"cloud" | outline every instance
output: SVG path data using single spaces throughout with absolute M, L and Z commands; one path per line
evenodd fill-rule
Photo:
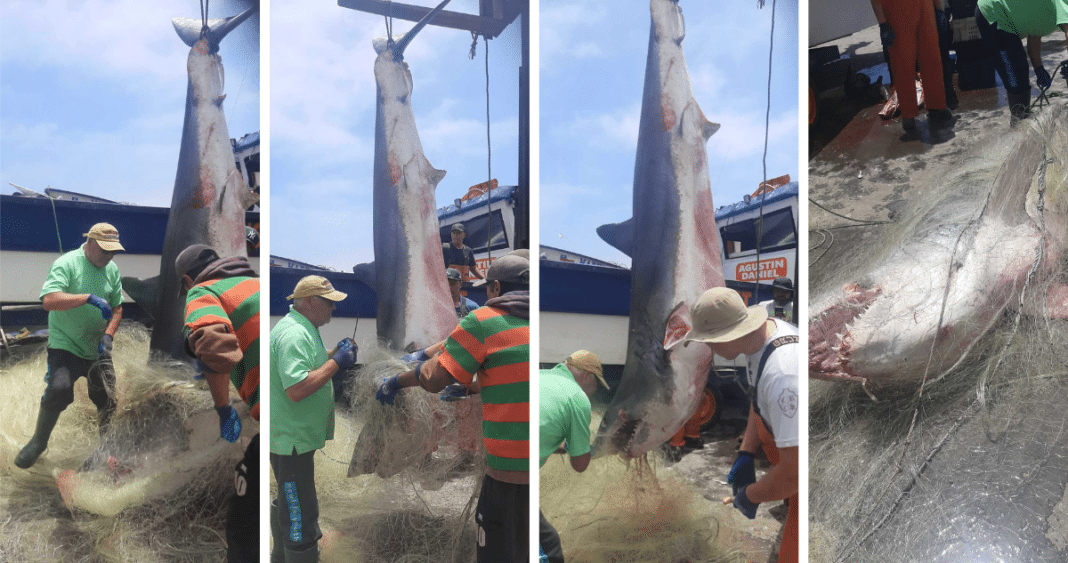
M 715 162 L 718 157 L 734 161 L 755 155 L 759 155 L 763 152 L 765 132 L 765 120 L 763 114 L 726 112 L 721 115 L 709 116 L 710 120 L 721 124 L 719 131 L 709 140 L 708 147 L 711 162 Z M 795 109 L 772 117 L 768 131 L 769 145 L 781 141 L 796 142 L 798 125 L 798 115 Z

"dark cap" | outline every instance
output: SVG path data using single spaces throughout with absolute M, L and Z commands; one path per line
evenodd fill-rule
M 465 224 L 457 222 L 459 223 L 454 223 L 451 228 L 451 232 L 457 232 L 465 233 L 466 235 L 466 230 L 464 225 Z
M 529 284 L 529 260 L 514 254 L 509 254 L 496 259 L 490 266 L 485 276 L 487 281 L 498 281 L 508 283 Z
M 791 279 L 787 277 L 781 277 L 774 280 L 773 284 L 773 288 L 783 289 L 790 291 L 794 291 L 794 285 Z
M 462 277 L 460 271 L 454 268 L 447 268 L 446 273 L 447 279 L 453 281 L 461 281 Z
M 180 278 L 196 268 L 209 264 L 219 259 L 217 252 L 209 246 L 202 244 L 195 244 L 184 249 L 177 257 L 175 263 L 175 267 L 178 277 Z M 179 297 L 184 292 L 179 286 Z

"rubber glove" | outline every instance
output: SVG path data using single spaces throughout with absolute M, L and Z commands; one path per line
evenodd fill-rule
M 426 353 L 426 348 L 422 349 L 402 357 L 401 360 L 407 362 L 421 362 L 431 359 Z
M 91 293 L 87 299 L 87 304 L 91 305 L 100 309 L 103 320 L 109 320 L 112 315 L 112 307 L 102 298 Z
M 734 495 L 733 504 L 739 511 L 749 519 L 755 519 L 756 512 L 759 505 L 760 504 L 751 502 L 746 495 L 746 490 L 748 486 L 747 485 L 740 488 Z
M 883 23 L 879 24 L 881 41 L 884 48 L 889 48 L 893 46 L 896 36 L 888 21 Z
M 239 437 L 242 430 L 242 425 L 239 417 L 236 411 L 230 404 L 222 407 L 217 407 L 216 410 L 219 416 L 220 426 L 220 436 L 228 442 L 233 444 Z
M 1068 82 L 1068 60 L 1066 60 L 1060 65 L 1061 71 L 1060 71 L 1062 76 L 1066 81 L 1067 84 Z
M 937 28 L 941 33 L 945 33 L 949 31 L 949 20 L 947 15 L 944 10 L 935 9 L 936 24 Z
M 201 380 L 205 379 L 205 374 L 212 371 L 210 367 L 204 362 L 200 358 L 196 358 L 195 364 L 195 368 L 197 373 L 194 376 L 194 380 Z
M 101 338 L 98 348 L 98 355 L 103 358 L 111 358 L 113 347 L 113 337 L 108 334 L 104 334 Z
M 754 454 L 746 451 L 739 451 L 730 471 L 728 474 L 727 482 L 732 485 L 734 494 L 737 495 L 740 489 L 756 481 L 755 472 Z
M 380 385 L 376 393 L 376 399 L 383 405 L 394 405 L 395 398 L 401 388 L 398 380 L 398 376 L 394 375 L 385 379 Z
M 1052 85 L 1052 78 L 1050 74 L 1042 67 L 1035 68 L 1036 81 L 1039 87 L 1044 90 L 1048 88 Z
M 454 383 L 445 387 L 440 396 L 442 401 L 451 402 L 462 400 L 467 398 L 470 394 L 469 390 L 465 385 L 458 383 Z
M 350 339 L 344 339 L 338 343 L 337 351 L 332 358 L 338 365 L 340 370 L 344 370 L 355 364 L 358 352 L 358 346 Z

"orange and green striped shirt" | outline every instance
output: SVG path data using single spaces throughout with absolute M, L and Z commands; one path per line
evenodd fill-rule
M 483 438 L 487 453 L 487 465 L 494 469 L 512 471 L 528 471 L 529 453 L 529 320 L 510 315 L 495 307 L 480 307 L 463 318 L 446 342 L 444 353 L 439 358 L 439 362 L 459 383 L 470 384 L 477 372 L 483 406 Z
M 185 326 L 190 332 L 214 324 L 225 324 L 230 332 L 237 336 L 244 357 L 231 372 L 230 379 L 241 397 L 249 405 L 253 419 L 259 420 L 259 335 L 260 331 L 259 278 L 236 276 L 227 278 L 206 281 L 191 288 L 187 295 Z

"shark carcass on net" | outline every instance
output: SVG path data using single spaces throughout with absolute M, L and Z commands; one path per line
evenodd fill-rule
M 1035 315 L 1065 317 L 1068 311 L 1065 287 L 1048 283 L 1065 251 L 1067 198 L 1063 179 L 1050 182 L 1047 178 L 1048 147 L 1041 136 L 1018 130 L 1013 138 L 1000 140 L 1003 147 L 1011 147 L 1011 152 L 1002 158 L 984 158 L 982 165 L 994 168 L 984 174 L 995 179 L 981 185 L 963 177 L 951 181 L 944 197 L 907 225 L 899 241 L 886 241 L 890 250 L 870 271 L 839 288 L 827 291 L 810 301 L 809 375 L 821 379 L 858 381 L 868 387 L 918 384 L 925 378 L 929 381 L 939 378 L 964 359 L 1008 307 Z
M 622 381 L 602 421 L 597 437 L 599 452 L 617 451 L 628 457 L 639 456 L 668 440 L 696 410 L 713 357 L 707 346 L 679 343 L 690 327 L 689 306 L 708 288 L 724 285 L 705 144 L 720 126 L 708 121 L 694 99 L 681 44 L 685 33 L 681 8 L 675 0 L 651 0 L 650 10 L 652 18 L 637 149 L 633 195 L 634 218 L 620 224 L 602 226 L 597 231 L 607 242 L 632 257 L 632 285 L 627 356 Z
M 124 290 L 154 318 L 151 349 L 178 358 L 185 357 L 181 340 L 185 303 L 179 296 L 179 282 L 173 265 L 180 251 L 193 244 L 206 244 L 214 248 L 221 257 L 246 256 L 245 210 L 258 201 L 258 196 L 247 187 L 236 167 L 222 105 L 224 98 L 224 73 L 221 58 L 218 54 L 219 44 L 225 36 L 258 10 L 257 4 L 236 16 L 206 21 L 206 27 L 200 19 L 174 18 L 172 22 L 180 38 L 191 47 L 188 57 L 187 68 L 189 78 L 180 152 L 172 200 L 162 252 L 159 276 L 146 280 L 129 277 L 122 278 Z

